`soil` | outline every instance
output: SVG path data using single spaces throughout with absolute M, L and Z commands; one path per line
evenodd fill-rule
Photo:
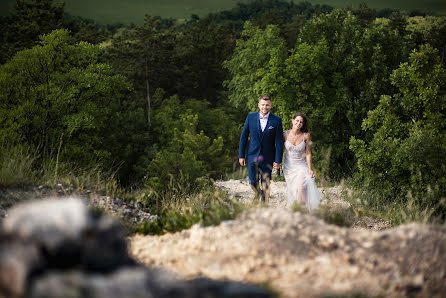
M 281 297 L 425 297 L 443 297 L 446 292 L 446 261 L 443 256 L 446 252 L 446 226 L 411 224 L 391 229 L 388 222 L 370 217 L 355 218 L 351 227 L 341 227 L 327 223 L 314 215 L 292 211 L 285 207 L 285 182 L 273 182 L 270 205 L 251 208 L 239 215 L 235 220 L 222 222 L 219 226 L 204 227 L 198 224 L 186 231 L 158 236 L 135 235 L 129 238 L 130 254 L 146 266 L 168 269 L 185 278 L 205 277 L 266 285 Z M 226 190 L 233 197 L 244 203 L 251 204 L 253 195 L 246 180 L 216 181 L 217 186 Z M 321 207 L 330 210 L 349 210 L 350 204 L 342 199 L 340 186 L 321 189 Z

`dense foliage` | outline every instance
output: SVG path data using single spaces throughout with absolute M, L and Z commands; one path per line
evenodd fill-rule
M 27 144 L 36 149 L 42 157 L 52 157 L 61 152 L 63 157 L 74 161 L 83 166 L 99 161 L 107 162 L 111 157 L 111 153 L 106 147 L 107 130 L 114 114 L 117 110 L 116 103 L 129 87 L 125 77 L 114 74 L 108 65 L 98 62 L 99 47 L 83 42 L 72 44 L 67 31 L 60 29 L 42 37 L 41 44 L 29 49 L 18 52 L 13 58 L 0 68 L 0 103 L 0 142 L 5 143 Z M 61 145 L 63 151 L 59 151 Z
M 437 214 L 445 214 L 440 200 L 445 197 L 445 81 L 446 21 L 444 17 L 418 16 L 411 17 L 398 12 L 378 12 L 362 5 L 357 9 L 333 9 L 327 6 L 281 1 L 253 1 L 247 4 L 239 4 L 233 10 L 213 14 L 201 19 L 197 16 L 183 22 L 146 15 L 143 25 L 99 27 L 94 22 L 66 16 L 63 6 L 48 0 L 38 1 L 17 0 L 16 8 L 1 21 L 0 112 L 0 140 L 4 153 L 30 148 L 37 154 L 26 167 L 42 168 L 46 160 L 55 160 L 86 168 L 96 167 L 114 171 L 121 185 L 142 187 L 149 191 L 144 201 L 150 205 L 162 197 L 195 192 L 211 178 L 220 178 L 232 170 L 235 163 L 240 128 L 247 113 L 256 110 L 257 96 L 267 93 L 273 97 L 274 112 L 283 118 L 285 130 L 289 127 L 291 115 L 297 111 L 305 112 L 310 119 L 314 162 L 320 178 L 336 180 L 354 176 L 357 185 L 372 190 L 384 204 L 411 199 L 420 207 L 436 209 Z
M 278 27 L 271 25 L 262 29 L 247 23 L 232 58 L 223 64 L 230 70 L 232 77 L 227 83 L 230 92 L 229 96 L 234 105 L 248 111 L 256 110 L 255 95 L 264 93 L 271 94 L 278 113 L 284 120 L 285 126 L 289 123 L 294 112 L 300 110 L 308 115 L 312 124 L 315 144 L 319 149 L 315 160 L 322 159 L 322 153 L 330 152 L 331 158 L 329 176 L 339 177 L 352 173 L 355 162 L 348 148 L 348 142 L 351 136 L 361 135 L 360 123 L 370 109 L 375 107 L 381 94 L 390 88 L 389 77 L 392 69 L 405 59 L 406 48 L 404 41 L 395 31 L 391 22 L 379 20 L 365 27 L 351 12 L 336 10 L 331 13 L 319 16 L 308 21 L 301 30 L 297 44 L 292 49 L 287 49 L 285 40 L 280 37 Z
M 368 142 L 352 137 L 350 145 L 358 160 L 359 173 L 357 178 L 374 192 L 385 203 L 400 199 L 404 200 L 413 199 L 415 203 L 423 208 L 434 208 L 439 215 L 446 215 L 446 202 L 442 202 L 446 196 L 446 133 L 446 72 L 444 66 L 439 60 L 438 51 L 429 45 L 425 45 L 411 54 L 408 62 L 402 64 L 391 74 L 391 82 L 398 88 L 398 92 L 392 95 L 383 95 L 377 107 L 369 112 L 362 125 L 363 129 L 373 133 L 373 138 Z

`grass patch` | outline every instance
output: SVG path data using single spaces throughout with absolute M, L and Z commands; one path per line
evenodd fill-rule
M 51 159 L 42 161 L 38 159 L 36 154 L 23 147 L 3 146 L 0 150 L 0 186 L 4 188 L 28 186 L 39 184 L 58 191 L 62 190 L 65 194 L 90 192 L 113 197 L 118 195 L 127 201 L 136 201 L 145 206 L 145 211 L 158 216 L 156 221 L 146 223 L 137 227 L 130 226 L 125 224 L 129 231 L 147 234 L 162 234 L 168 232 L 174 232 L 189 228 L 194 224 L 198 223 L 206 226 L 219 224 L 223 220 L 233 219 L 245 208 L 235 200 L 231 200 L 226 192 L 216 190 L 209 181 L 198 181 L 201 191 L 197 193 L 186 193 L 183 188 L 171 189 L 164 193 L 155 194 L 147 190 L 134 193 L 129 193 L 120 188 L 113 172 L 102 171 L 99 167 L 77 168 L 70 164 Z M 95 212 L 104 212 L 100 207 Z
M 310 213 L 327 223 L 335 225 L 342 227 L 351 227 L 355 221 L 357 217 L 355 213 L 352 208 L 335 208 L 324 205 L 320 205 L 318 209 Z M 291 207 L 292 212 L 297 212 L 305 214 L 310 214 L 307 207 L 301 205 L 295 202 Z
M 170 232 L 175 232 L 190 228 L 194 224 L 201 224 L 205 226 L 216 225 L 222 221 L 234 219 L 245 207 L 234 200 L 229 199 L 227 193 L 212 188 L 208 188 L 197 194 L 187 195 L 178 194 L 162 201 L 162 205 L 157 212 L 158 216 L 157 220 L 153 222 L 147 222 L 135 228 L 135 232 L 145 234 L 153 234 L 158 235 Z
M 380 218 L 388 221 L 392 227 L 411 222 L 430 223 L 444 224 L 446 215 L 438 210 L 446 210 L 446 198 L 439 199 L 433 197 L 436 193 L 427 191 L 421 201 L 424 202 L 438 202 L 424 206 L 420 206 L 420 198 L 415 198 L 409 193 L 405 196 L 392 201 L 384 197 L 371 189 L 362 188 L 354 188 L 350 193 L 346 195 L 346 200 L 348 200 L 357 214 L 361 216 L 368 216 L 376 218 Z
M 281 170 L 275 173 L 273 171 L 272 176 L 272 181 L 277 182 L 285 182 L 285 177 L 284 177 L 282 169 L 279 169 Z
M 8 188 L 29 186 L 38 184 L 43 185 L 52 189 L 62 190 L 72 192 L 81 192 L 88 190 L 104 195 L 113 196 L 121 192 L 114 172 L 101 170 L 97 165 L 89 168 L 78 168 L 69 163 L 60 162 L 56 160 L 52 159 L 41 160 L 36 153 L 30 149 L 23 146 L 0 146 L 0 186 L 4 188 Z
M 76 192 L 92 191 L 102 195 L 115 196 L 124 192 L 120 188 L 117 180 L 113 171 L 105 171 L 100 168 L 101 167 L 95 166 L 84 168 L 79 168 L 67 163 L 62 163 L 56 164 L 55 160 L 48 160 L 43 164 L 41 179 L 40 183 L 53 188 L 57 187 L 61 184 L 63 188 L 70 188 Z
M 342 227 L 351 227 L 355 221 L 356 217 L 355 213 L 351 207 L 347 208 L 330 208 L 326 206 L 321 206 L 315 211 L 314 215 L 328 223 Z
M 33 167 L 36 158 L 34 153 L 29 149 L 22 146 L 2 146 L 0 149 L 0 186 L 4 188 L 25 186 L 34 184 L 38 180 L 38 176 Z

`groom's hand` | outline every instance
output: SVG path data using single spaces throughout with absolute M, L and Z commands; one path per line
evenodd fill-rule
M 242 167 L 246 166 L 246 162 L 245 158 L 239 158 L 239 163 Z
M 280 169 L 280 164 L 275 162 L 273 164 L 273 169 Z

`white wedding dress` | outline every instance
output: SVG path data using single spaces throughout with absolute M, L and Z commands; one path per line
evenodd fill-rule
M 283 167 L 283 173 L 286 181 L 287 189 L 287 206 L 291 207 L 295 201 L 298 203 L 298 193 L 299 187 L 301 187 L 305 197 L 305 205 L 310 211 L 318 208 L 320 201 L 320 194 L 315 182 L 315 179 L 311 177 L 306 159 L 306 142 L 304 141 L 305 135 L 303 133 L 303 139 L 298 145 L 294 145 L 287 140 L 285 142 L 285 157 Z

